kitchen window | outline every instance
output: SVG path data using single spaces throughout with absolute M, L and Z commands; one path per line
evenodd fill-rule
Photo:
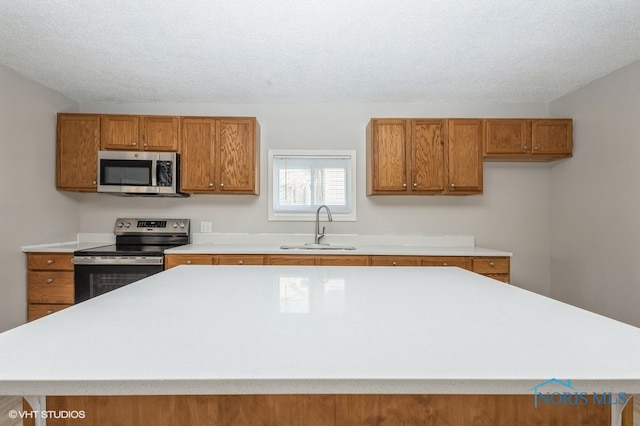
M 319 206 L 326 205 L 331 209 L 333 219 L 339 221 L 356 221 L 355 184 L 355 151 L 333 151 L 269 150 L 269 220 L 278 221 L 308 221 L 315 220 L 315 213 Z

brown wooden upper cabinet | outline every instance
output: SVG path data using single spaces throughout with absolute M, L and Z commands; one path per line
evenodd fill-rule
M 181 117 L 181 190 L 188 193 L 204 193 L 259 194 L 259 127 L 256 118 Z
M 367 128 L 367 195 L 388 194 L 422 195 L 437 194 L 466 195 L 482 193 L 482 163 L 483 121 L 476 119 L 372 119 Z
M 572 156 L 573 134 L 572 119 L 486 119 L 485 124 L 485 140 L 483 156 L 485 160 L 504 161 L 548 161 Z
M 56 166 L 56 189 L 63 190 L 93 192 L 97 191 L 97 153 L 100 147 L 100 115 L 59 113 L 57 117 Z
M 162 151 L 177 152 L 179 148 L 179 120 L 177 116 L 148 116 L 126 115 L 101 115 L 101 141 L 100 146 L 102 150 L 151 151 Z

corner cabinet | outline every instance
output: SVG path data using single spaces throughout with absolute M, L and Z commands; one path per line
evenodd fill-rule
M 181 135 L 181 188 L 184 193 L 199 193 L 259 194 L 259 126 L 255 118 L 182 117 L 180 121 Z
M 372 119 L 367 128 L 367 195 L 421 195 L 442 194 L 457 195 L 482 194 L 482 162 L 483 124 L 482 120 L 468 119 Z
M 97 153 L 100 148 L 100 115 L 82 114 L 72 114 L 60 113 L 57 117 L 56 152 L 56 189 L 63 190 L 89 192 L 97 192 Z
M 494 161 L 549 161 L 572 156 L 573 140 L 573 123 L 571 119 L 486 119 L 485 124 L 485 142 L 483 150 L 483 156 L 485 160 Z
M 177 152 L 179 148 L 179 131 L 178 116 L 146 116 L 124 115 L 101 115 L 101 149 L 105 150 L 146 151 L 162 151 Z

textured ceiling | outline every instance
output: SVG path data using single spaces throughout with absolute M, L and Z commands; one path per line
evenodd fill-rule
M 233 103 L 327 102 L 549 102 L 640 58 L 640 0 L 231 0 L 89 0 L 0 0 L 0 63 L 79 102 L 103 101 L 126 102 L 210 102 Z

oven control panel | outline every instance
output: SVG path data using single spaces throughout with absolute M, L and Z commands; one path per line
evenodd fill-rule
M 115 225 L 114 232 L 116 235 L 135 234 L 154 234 L 158 235 L 165 234 L 181 234 L 188 235 L 190 230 L 190 219 L 146 219 L 124 218 L 118 218 Z

